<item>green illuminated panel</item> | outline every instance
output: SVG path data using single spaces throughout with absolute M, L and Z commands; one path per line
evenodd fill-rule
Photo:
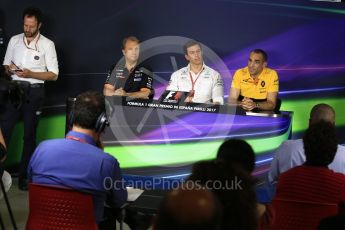
M 202 160 L 211 159 L 215 157 L 218 147 L 222 144 L 223 140 L 208 142 L 204 142 L 173 144 L 150 145 L 132 146 L 110 146 L 105 148 L 105 152 L 109 153 L 118 159 L 122 168 L 144 167 L 153 166 L 158 166 L 176 164 L 187 164 Z M 275 137 L 253 139 L 247 140 L 257 154 L 274 150 L 285 140 L 288 139 L 289 131 L 282 135 Z
M 38 143 L 44 140 L 56 138 L 63 138 L 65 131 L 65 115 L 56 115 L 54 116 L 42 117 L 39 122 L 37 133 L 37 141 Z M 23 149 L 23 123 L 19 122 L 13 131 L 11 141 L 9 147 L 9 153 L 5 162 L 5 165 L 11 165 L 16 163 L 20 161 L 22 149 Z
M 328 104 L 334 108 L 336 113 L 336 126 L 345 126 L 345 111 L 343 108 L 345 104 L 345 98 L 318 98 L 314 99 L 303 100 L 299 99 L 293 100 L 283 100 L 282 103 L 281 110 L 288 111 L 294 111 L 293 118 L 292 129 L 293 133 L 298 132 L 302 132 L 308 127 L 309 117 L 310 112 L 313 106 L 320 103 L 324 103 Z

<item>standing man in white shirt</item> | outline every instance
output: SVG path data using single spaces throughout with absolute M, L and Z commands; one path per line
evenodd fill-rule
M 268 175 L 268 180 L 270 184 L 275 184 L 278 180 L 279 176 L 286 171 L 294 167 L 302 165 L 306 161 L 306 157 L 304 151 L 303 139 L 298 139 L 296 140 L 290 140 L 284 141 L 276 151 L 273 159 L 271 165 Z M 326 104 L 316 104 L 312 109 L 310 113 L 309 124 L 310 125 L 323 121 L 329 122 L 335 125 L 335 113 L 334 109 L 330 106 Z M 345 147 L 341 145 L 338 146 L 336 154 L 332 163 L 328 165 L 329 169 L 332 169 L 333 171 L 345 174 Z
M 42 15 L 40 10 L 36 8 L 26 8 L 23 13 L 23 27 L 24 33 L 19 34 L 12 37 L 9 42 L 3 63 L 5 70 L 5 74 L 9 76 L 16 83 L 20 86 L 24 93 L 23 102 L 21 108 L 16 108 L 10 103 L 7 104 L 5 113 L 1 119 L 1 126 L 7 146 L 9 145 L 11 134 L 16 123 L 22 116 L 24 125 L 24 139 L 23 151 L 19 169 L 19 189 L 27 190 L 26 176 L 27 166 L 31 156 L 36 146 L 36 131 L 44 100 L 44 82 L 47 80 L 53 81 L 57 80 L 59 71 L 57 57 L 54 43 L 50 40 L 42 35 L 39 30 L 42 25 L 41 19 Z
M 184 46 L 184 51 L 185 57 L 189 62 L 188 66 L 185 67 L 178 70 L 172 74 L 167 90 L 189 92 L 186 102 L 203 103 L 223 104 L 224 102 L 223 95 L 224 97 L 224 86 L 223 81 L 219 73 L 211 68 L 205 65 L 203 59 L 203 55 L 201 45 L 198 41 L 190 40 Z

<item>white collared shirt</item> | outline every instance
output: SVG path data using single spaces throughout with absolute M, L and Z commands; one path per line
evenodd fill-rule
M 54 43 L 50 40 L 39 33 L 37 35 L 34 40 L 32 40 L 28 45 L 26 38 L 23 33 L 14 36 L 10 39 L 4 60 L 3 65 L 10 65 L 12 60 L 20 69 L 26 68 L 34 72 L 43 72 L 50 71 L 58 75 L 59 71 L 57 57 Z M 45 81 L 32 78 L 21 78 L 14 74 L 11 76 L 13 80 L 28 81 L 32 84 L 37 83 L 42 83 Z
M 192 101 L 196 103 L 211 103 L 211 98 L 213 103 L 217 102 L 218 103 L 223 104 L 224 102 L 223 95 L 224 97 L 224 86 L 223 81 L 219 73 L 211 68 L 204 64 L 201 72 L 196 74 L 190 71 L 190 65 L 189 65 L 174 72 L 171 77 L 167 90 L 181 91 L 186 92 L 190 92 L 192 89 L 192 82 L 190 78 L 190 74 L 195 83 L 194 88 L 194 96 Z M 199 76 L 198 80 L 196 78 Z
M 284 141 L 276 151 L 272 161 L 268 175 L 268 179 L 269 183 L 273 184 L 277 182 L 280 175 L 285 172 L 294 167 L 302 165 L 306 160 L 304 152 L 304 147 L 302 138 L 295 140 L 290 140 Z M 335 172 L 337 172 L 345 174 L 345 147 L 339 144 L 338 146 L 336 154 L 332 163 L 327 167 Z

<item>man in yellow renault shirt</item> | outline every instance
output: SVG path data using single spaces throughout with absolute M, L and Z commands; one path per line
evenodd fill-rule
M 276 106 L 279 87 L 279 81 L 278 76 L 276 71 L 267 67 L 267 56 L 266 52 L 260 49 L 256 49 L 250 52 L 248 62 L 248 66 L 244 68 L 237 70 L 234 74 L 230 91 L 228 101 L 231 104 L 236 104 L 240 105 L 244 109 L 250 111 L 255 109 L 260 110 L 274 110 Z

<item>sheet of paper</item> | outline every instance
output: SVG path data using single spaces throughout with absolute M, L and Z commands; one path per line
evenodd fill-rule
M 128 196 L 127 201 L 132 202 L 136 200 L 144 191 L 145 190 L 138 189 L 131 187 L 126 187 L 128 194 Z

